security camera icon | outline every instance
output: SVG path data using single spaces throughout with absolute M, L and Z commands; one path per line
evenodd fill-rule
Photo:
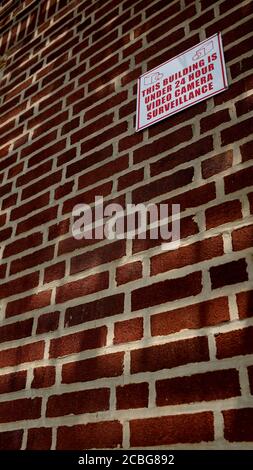
M 162 73 L 156 72 L 149 75 L 144 78 L 144 85 L 151 85 L 162 79 L 163 75 Z
M 199 49 L 195 51 L 195 55 L 192 58 L 193 62 L 194 61 L 198 60 L 210 53 L 214 48 L 214 46 L 213 41 L 210 41 L 207 43 Z

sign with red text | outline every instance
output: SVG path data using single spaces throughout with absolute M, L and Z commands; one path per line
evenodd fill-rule
M 144 74 L 138 79 L 137 109 L 136 130 L 139 131 L 180 111 L 225 90 L 228 86 L 222 43 L 221 34 L 216 34 L 168 61 Z

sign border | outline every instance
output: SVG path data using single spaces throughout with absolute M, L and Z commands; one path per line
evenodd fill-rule
M 137 99 L 136 122 L 136 132 L 145 129 L 158 122 L 163 120 L 169 116 L 177 113 L 199 102 L 209 98 L 214 95 L 218 94 L 228 88 L 228 84 L 224 54 L 222 46 L 222 36 L 220 31 L 207 38 L 194 46 L 166 61 L 141 75 L 138 79 L 137 86 Z M 181 107 L 180 110 L 175 110 L 171 111 L 159 118 L 155 120 L 140 127 L 139 125 L 140 117 L 140 86 L 141 78 L 177 58 L 192 50 L 216 36 L 218 37 L 219 51 L 221 64 L 223 83 L 224 86 L 221 89 L 206 95 L 205 96 L 194 101 Z

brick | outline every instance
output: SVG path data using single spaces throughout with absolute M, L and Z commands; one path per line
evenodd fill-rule
M 235 103 L 237 117 L 239 117 L 245 114 L 253 111 L 253 101 L 252 96 L 249 96 Z
M 180 6 L 176 3 L 177 4 L 170 5 L 165 9 L 160 12 L 155 16 L 151 19 L 148 20 L 141 25 L 137 28 L 136 28 L 134 32 L 136 37 L 137 37 L 151 29 L 156 25 L 161 23 L 166 18 L 170 19 L 170 17 L 176 14 L 180 10 Z M 172 29 L 176 24 L 181 22 L 181 16 L 177 15 L 177 19 L 173 18 L 172 20 L 168 22 L 168 28 Z M 147 11 L 147 17 L 148 17 L 157 12 L 156 5 L 152 5 Z M 147 34 L 148 40 L 154 40 L 154 36 L 148 35 Z M 166 31 L 163 30 L 165 34 Z M 146 8 L 146 3 L 145 6 Z
M 253 353 L 253 343 L 252 339 L 253 335 L 253 327 L 249 327 L 243 329 L 235 330 L 230 332 L 217 334 L 215 336 L 216 340 L 217 354 L 216 354 L 218 359 L 228 358 L 240 355 L 245 355 Z
M 119 353 L 105 354 L 102 356 L 97 356 L 93 358 L 87 359 L 81 361 L 64 364 L 62 368 L 62 383 L 68 383 L 83 382 L 95 380 L 99 378 L 113 377 L 117 377 L 123 375 L 123 367 L 124 353 L 120 352 Z
M 28 319 L 21 322 L 11 323 L 12 324 L 2 325 L 0 328 L 0 343 L 4 343 L 2 342 L 17 340 L 23 338 L 28 337 L 32 334 L 33 319 L 31 318 L 32 319 Z
M 48 428 L 33 428 L 28 430 L 28 432 L 26 450 L 31 450 L 35 451 L 40 450 L 40 451 L 45 450 L 49 450 L 51 449 L 52 437 L 52 429 Z
M 203 161 L 201 164 L 202 171 L 202 175 L 205 179 L 213 176 L 226 170 L 232 166 L 233 162 L 233 154 L 232 150 L 229 150 L 221 154 L 215 155 L 215 156 Z
M 54 255 L 54 246 L 50 246 L 41 249 L 30 254 L 17 259 L 13 260 L 10 265 L 10 274 L 14 274 L 39 265 L 39 266 L 48 261 L 52 260 L 52 259 Z
M 230 127 L 221 131 L 221 139 L 222 145 L 226 145 L 239 140 L 252 134 L 253 130 L 253 122 L 251 118 L 245 120 Z
M 103 327 L 99 327 L 60 337 L 61 338 L 53 338 L 50 343 L 49 357 L 53 358 L 65 356 L 76 353 L 86 350 L 100 348 L 106 345 L 107 329 L 104 325 Z
M 208 37 L 218 31 L 221 31 L 234 25 L 235 23 L 241 21 L 242 18 L 246 17 L 250 14 L 251 8 L 250 9 L 250 4 L 249 4 L 242 7 L 242 6 L 236 10 L 223 17 L 222 17 L 213 24 L 212 24 L 206 28 L 206 32 L 207 36 Z
M 113 339 L 114 344 L 118 344 L 125 343 L 133 341 L 141 340 L 143 337 L 143 318 L 136 318 L 128 320 L 127 320 L 120 322 L 116 322 L 114 326 L 114 341 Z
M 206 219 L 206 228 L 208 229 L 222 225 L 242 218 L 241 204 L 239 200 L 233 200 L 235 201 L 230 201 L 208 208 L 205 213 Z
M 21 450 L 23 433 L 23 429 L 21 430 L 8 431 L 0 432 L 0 447 L 2 450 L 9 451 Z
M 153 372 L 159 370 L 172 368 L 191 363 L 197 363 L 209 360 L 208 342 L 206 337 L 195 337 L 195 338 L 172 342 L 170 343 L 139 349 L 131 351 L 131 373 L 133 374 L 141 372 Z
M 116 391 L 116 407 L 118 410 L 125 409 L 146 408 L 148 407 L 149 387 L 148 383 L 142 382 L 144 383 L 129 384 L 121 386 L 117 386 Z
M 203 155 L 213 150 L 213 140 L 212 136 L 208 136 L 175 152 L 171 153 L 155 162 L 150 165 L 151 177 L 157 175 L 165 171 L 168 171 L 181 164 L 194 160 Z
M 3 258 L 7 258 L 8 257 L 16 254 L 22 251 L 28 250 L 30 248 L 34 248 L 42 243 L 42 233 L 40 232 L 36 232 L 34 233 L 33 233 L 27 237 L 21 238 L 18 239 L 18 243 L 17 241 L 9 243 L 9 244 L 4 247 Z
M 230 121 L 229 109 L 225 109 L 214 113 L 213 113 L 209 116 L 207 116 L 201 119 L 200 124 L 201 133 L 203 133 L 215 128 L 224 123 Z
M 41 414 L 41 406 L 42 398 L 36 398 L 32 399 L 22 399 L 4 402 L 0 403 L 0 423 L 6 423 L 14 421 L 19 421 L 31 419 L 35 419 L 40 418 Z
M 240 146 L 240 149 L 242 157 L 242 161 L 244 162 L 252 159 L 253 155 L 253 149 L 252 151 L 253 145 L 253 141 L 250 141 Z
M 48 229 L 48 240 L 50 241 L 54 239 L 62 236 L 68 233 L 70 228 L 70 220 L 68 217 L 67 219 L 61 220 L 61 222 L 51 225 Z
M 108 272 L 104 272 L 93 275 L 91 275 L 85 278 L 70 282 L 62 286 L 56 287 L 56 303 L 62 303 L 75 298 L 80 297 L 94 293 L 109 287 L 109 276 Z
M 16 372 L 0 376 L 0 394 L 5 393 L 10 393 L 18 391 L 24 389 L 26 385 L 26 371 L 18 371 L 20 372 Z
M 231 285 L 242 282 L 248 280 L 247 268 L 245 259 L 239 259 L 241 260 L 231 262 L 210 268 L 210 272 L 212 288 L 214 289 L 229 285 Z
M 80 204 L 90 204 L 95 201 L 95 197 L 99 195 L 105 197 L 111 193 L 112 187 L 112 183 L 113 182 L 109 181 L 92 189 L 88 191 L 87 191 L 65 201 L 64 200 L 62 212 L 64 214 L 68 213 L 72 211 L 75 205 Z
M 250 385 L 250 389 L 252 396 L 253 394 L 253 366 L 249 366 L 251 367 L 248 367 L 248 372 Z
M 125 284 L 126 283 L 139 279 L 142 277 L 142 265 L 141 261 L 136 261 L 138 262 L 134 262 L 123 265 L 116 268 L 116 279 L 117 285 Z
M 48 367 L 38 367 L 33 370 L 33 379 L 31 384 L 31 388 L 37 389 L 41 388 L 45 388 L 53 386 L 55 382 L 55 367 L 51 366 L 46 366 Z
M 6 240 L 11 237 L 12 233 L 12 228 L 7 228 L 5 229 L 0 231 L 0 242 L 2 242 Z
M 29 198 L 37 191 L 38 193 L 46 189 L 50 188 L 60 182 L 62 177 L 62 170 L 60 170 L 56 172 L 49 175 L 44 178 L 42 178 L 37 182 L 28 186 L 22 190 L 22 194 L 21 199 L 23 200 Z
M 165 193 L 168 193 L 180 187 L 186 186 L 192 182 L 194 174 L 194 169 L 191 167 L 177 172 L 171 175 L 167 176 L 163 178 L 150 183 L 144 186 L 139 187 L 133 191 L 132 200 L 134 205 L 154 198 Z
M 75 415 L 87 413 L 94 413 L 100 411 L 105 411 L 109 409 L 110 388 L 102 388 L 100 389 L 94 389 L 79 391 L 80 392 L 65 393 L 61 395 L 56 395 L 50 396 L 47 403 L 47 407 L 46 416 L 51 417 L 63 416 L 71 414 L 71 415 Z
M 43 282 L 45 283 L 49 283 L 55 280 L 57 280 L 63 278 L 65 274 L 65 261 L 63 261 L 58 263 L 50 265 L 49 267 L 45 268 L 44 274 L 44 278 Z
M 234 64 L 230 66 L 231 75 L 232 79 L 236 78 L 236 77 L 245 72 L 247 72 L 252 69 L 253 57 L 253 56 L 252 56 L 242 59 L 240 58 L 239 62 L 235 63 Z M 241 29 L 241 24 L 240 27 Z
M 226 176 L 224 179 L 225 189 L 225 193 L 227 194 L 246 188 L 252 184 L 253 172 L 253 165 L 252 167 L 246 168 L 239 171 Z
M 42 225 L 46 224 L 50 221 L 56 218 L 57 212 L 58 207 L 56 206 L 54 207 L 49 207 L 49 208 L 34 215 L 18 223 L 17 227 L 16 232 L 17 235 L 31 230 Z
M 182 330 L 205 328 L 209 326 L 221 324 L 230 320 L 228 301 L 227 297 L 219 297 L 221 298 L 214 299 L 180 308 L 175 309 L 167 312 L 158 313 L 151 316 L 151 332 L 152 336 L 161 335 L 166 335 L 178 332 Z
M 24 363 L 28 362 L 32 362 L 43 358 L 44 350 L 44 343 L 42 340 L 41 342 L 31 343 L 26 345 L 4 350 L 1 353 L 0 363 L 0 367 L 6 367 L 13 366 Z
M 135 56 L 135 63 L 137 64 L 142 63 L 165 48 L 169 48 L 175 41 L 179 41 L 181 39 L 185 37 L 185 35 L 184 28 L 181 27 L 169 34 L 167 32 L 166 36 L 152 44 L 151 46 L 146 48 L 140 52 Z M 151 32 L 151 34 L 147 36 L 150 38 L 152 34 Z
M 126 155 L 113 161 L 99 167 L 84 174 L 79 177 L 78 186 L 79 189 L 85 188 L 102 180 L 109 178 L 111 178 L 116 174 L 128 168 L 128 156 Z
M 250 225 L 245 227 L 237 229 L 232 232 L 232 240 L 233 250 L 235 251 L 244 250 L 242 249 L 252 248 L 253 229 L 253 225 Z
M 57 441 L 56 450 L 63 450 L 67 448 L 70 450 L 77 450 L 81 448 L 92 449 L 97 448 L 101 449 L 102 448 L 108 449 L 109 448 L 117 448 L 122 446 L 122 424 L 117 421 L 102 421 L 104 422 L 89 423 L 85 425 L 78 425 L 70 427 L 64 426 L 59 426 L 57 433 Z
M 251 290 L 252 291 L 241 292 L 236 295 L 237 304 L 238 308 L 239 316 L 241 319 L 251 317 L 253 316 L 253 291 Z
M 154 284 L 136 289 L 132 293 L 132 311 L 149 307 L 171 301 L 178 300 L 178 299 L 196 295 L 201 292 L 202 288 L 201 279 L 201 272 L 195 272 L 184 277 L 173 279 L 169 279 L 155 283 Z
M 139 182 L 143 181 L 144 177 L 144 170 L 142 167 L 141 169 L 135 170 L 128 173 L 124 174 L 118 178 L 118 183 L 117 190 L 120 191 Z
M 124 294 L 122 293 L 103 298 L 84 304 L 72 307 L 66 308 L 65 321 L 65 326 L 69 326 L 68 327 L 83 323 L 94 320 L 120 314 L 124 312 Z
M 71 135 L 71 143 L 72 145 L 80 141 L 96 132 L 113 123 L 113 119 L 114 117 L 113 113 L 110 113 L 95 121 L 88 125 L 84 126 Z
M 37 272 L 33 272 L 33 273 L 23 276 L 13 280 L 7 282 L 3 284 L 1 284 L 0 299 L 11 296 L 15 293 L 16 295 L 25 292 L 38 286 L 39 280 L 39 273 Z
M 30 311 L 35 310 L 46 307 L 46 306 L 50 305 L 52 290 L 44 291 L 37 294 L 33 294 L 17 300 L 11 301 L 13 302 L 8 302 L 6 310 L 6 317 L 9 317 L 22 314 Z
M 214 258 L 218 256 L 222 256 L 224 252 L 223 245 L 223 240 L 221 236 L 217 236 L 202 240 L 197 242 L 177 249 L 160 254 L 151 257 L 151 275 L 155 275 L 159 273 L 168 271 L 173 269 L 177 269 L 188 265 L 192 265 L 202 263 L 206 260 Z
M 21 158 L 27 157 L 29 155 L 33 153 L 37 150 L 45 146 L 50 143 L 54 140 L 56 139 L 57 131 L 52 131 L 52 132 L 42 137 L 34 142 L 28 146 L 25 147 L 21 152 Z
M 121 257 L 125 256 L 126 252 L 126 245 L 125 240 L 120 240 L 110 244 L 108 244 L 102 247 L 98 248 L 93 251 L 88 252 L 85 257 L 83 254 L 75 257 L 71 260 L 70 274 L 74 274 L 97 266 L 101 264 L 108 263 L 116 259 L 120 259 Z
M 240 409 L 234 409 L 223 411 L 224 425 L 224 436 L 227 441 L 232 442 L 252 442 L 253 436 L 253 408 L 244 408 Z M 238 427 L 238 422 L 240 424 Z
M 59 311 L 54 311 L 56 312 L 52 312 L 41 315 L 38 319 L 36 334 L 41 334 L 56 330 L 58 328 L 60 313 Z
M 47 147 L 43 150 L 37 153 L 29 159 L 28 164 L 28 168 L 30 168 L 47 159 L 55 155 L 56 154 L 64 151 L 66 147 L 66 139 L 62 139 Z
M 113 148 L 112 144 L 100 150 L 89 155 L 86 155 L 85 158 L 78 160 L 71 164 L 67 166 L 67 169 L 66 176 L 69 177 L 76 174 L 81 172 L 94 165 L 94 163 L 98 163 L 112 156 Z
M 157 406 L 167 406 L 190 403 L 207 401 L 222 400 L 233 397 L 240 396 L 239 372 L 234 369 L 229 369 L 227 370 L 215 371 L 183 377 L 173 378 L 162 380 L 158 380 L 156 383 L 156 402 Z
M 50 196 L 49 192 L 45 193 L 40 196 L 35 198 L 28 202 L 24 204 L 19 204 L 18 207 L 14 208 L 11 212 L 10 220 L 16 220 L 20 218 L 24 217 L 33 212 L 48 205 L 49 203 L 49 196 Z M 33 193 L 34 195 L 34 190 Z
M 138 163 L 142 161 L 169 150 L 174 147 L 184 142 L 186 142 L 192 138 L 192 131 L 191 126 L 186 126 L 179 131 L 181 132 L 175 131 L 170 134 L 160 138 L 149 144 L 147 144 L 134 151 L 134 163 Z
M 27 171 L 17 178 L 16 182 L 16 186 L 19 187 L 24 185 L 35 179 L 39 178 L 44 174 L 49 172 L 52 168 L 53 160 L 49 160 L 34 168 L 29 171 Z
M 163 446 L 176 444 L 206 442 L 214 440 L 214 431 L 213 414 L 210 412 L 204 412 L 200 413 L 165 416 L 154 418 L 138 419 L 130 421 L 130 445 L 134 447 Z

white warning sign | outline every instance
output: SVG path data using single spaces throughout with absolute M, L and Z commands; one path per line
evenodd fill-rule
M 208 98 L 226 89 L 228 85 L 222 44 L 221 33 L 217 33 L 181 54 L 146 73 L 141 76 L 138 81 L 137 106 L 136 131 L 139 131 L 155 123 L 192 105 Z

